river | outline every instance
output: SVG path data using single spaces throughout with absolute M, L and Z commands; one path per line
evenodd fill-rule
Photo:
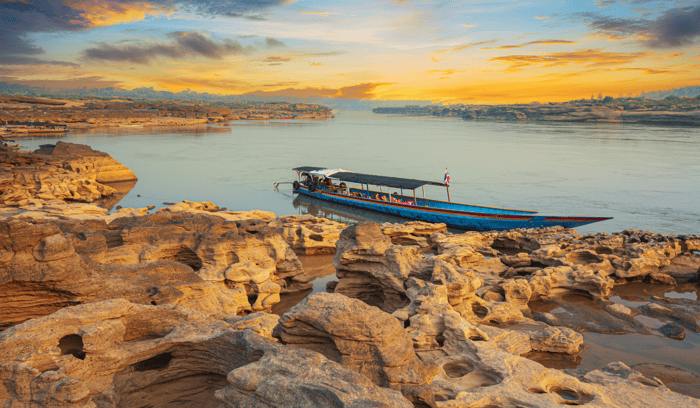
M 451 176 L 451 200 L 474 204 L 532 210 L 610 216 L 615 219 L 577 228 L 580 233 L 613 232 L 631 228 L 663 233 L 700 234 L 700 131 L 695 128 L 604 124 L 488 122 L 465 121 L 458 118 L 412 117 L 381 115 L 365 112 L 340 111 L 334 119 L 323 121 L 236 121 L 224 125 L 172 128 L 105 128 L 70 132 L 59 139 L 68 142 L 83 143 L 108 153 L 135 172 L 140 179 L 134 188 L 119 204 L 125 207 L 140 207 L 184 200 L 211 201 L 232 210 L 264 209 L 280 215 L 304 212 L 306 207 L 293 203 L 291 184 L 281 184 L 276 190 L 272 183 L 295 180 L 296 174 L 290 169 L 299 166 L 321 166 L 373 174 L 442 181 L 446 166 Z M 19 140 L 21 145 L 33 149 L 44 143 L 55 143 L 55 136 Z M 426 195 L 446 200 L 445 188 L 426 186 Z

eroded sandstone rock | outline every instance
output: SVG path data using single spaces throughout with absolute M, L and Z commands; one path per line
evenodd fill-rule
M 174 406 L 227 407 L 285 407 L 303 402 L 305 406 L 320 408 L 338 404 L 349 407 L 361 407 L 366 402 L 378 407 L 411 407 L 410 403 L 397 392 L 376 386 L 363 376 L 311 351 L 282 346 L 249 330 L 234 330 L 226 323 L 190 309 L 171 305 L 160 306 L 136 305 L 122 299 L 118 299 L 66 308 L 48 316 L 31 320 L 0 333 L 0 399 L 6 407 L 130 407 L 141 406 L 164 407 Z
M 339 294 L 317 293 L 308 297 L 283 315 L 275 332 L 284 344 L 316 351 L 335 361 L 364 375 L 377 385 L 398 390 L 417 406 L 435 406 L 434 399 L 429 384 L 436 372 L 435 367 L 420 361 L 413 350 L 411 339 L 401 326 L 396 318 L 356 299 L 351 299 Z
M 190 267 L 178 262 L 158 260 L 132 265 L 113 265 L 100 263 L 75 251 L 77 246 L 80 251 L 80 238 L 62 232 L 57 225 L 45 222 L 27 222 L 20 220 L 0 220 L 0 296 L 5 300 L 0 307 L 0 326 L 5 327 L 19 323 L 28 319 L 46 315 L 67 306 L 116 298 L 125 298 L 139 304 L 169 304 L 187 306 L 210 315 L 234 315 L 238 309 L 236 299 L 242 297 L 233 290 L 202 280 Z

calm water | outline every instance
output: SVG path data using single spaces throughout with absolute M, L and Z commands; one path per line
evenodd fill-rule
M 691 128 L 600 124 L 527 124 L 500 122 L 472 122 L 448 118 L 414 118 L 358 112 L 338 112 L 336 118 L 328 121 L 237 121 L 227 126 L 215 125 L 191 128 L 102 129 L 70 132 L 60 140 L 86 144 L 108 153 L 134 171 L 140 179 L 135 187 L 119 204 L 125 207 L 140 207 L 184 200 L 210 201 L 233 210 L 264 209 L 279 215 L 306 212 L 308 207 L 293 204 L 291 185 L 282 183 L 276 191 L 272 182 L 293 181 L 297 175 L 289 169 L 302 165 L 323 166 L 367 173 L 442 181 L 445 167 L 449 168 L 452 181 L 450 191 L 452 200 L 475 204 L 546 211 L 613 216 L 612 220 L 577 228 L 580 233 L 611 232 L 632 228 L 664 233 L 700 234 L 700 130 Z M 54 143 L 55 138 L 21 139 L 20 144 L 33 149 L 44 143 Z M 446 199 L 444 188 L 426 186 L 426 194 Z

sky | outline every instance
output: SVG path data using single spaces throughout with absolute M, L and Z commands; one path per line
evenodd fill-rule
M 385 100 L 431 100 L 436 102 L 475 104 L 554 102 L 602 96 L 635 96 L 645 92 L 700 85 L 700 0 L 472 1 L 411 0 L 375 1 L 259 0 L 0 0 L 0 81 L 51 88 L 141 88 L 178 92 L 186 90 L 227 95 L 276 95 L 300 97 L 315 96 Z

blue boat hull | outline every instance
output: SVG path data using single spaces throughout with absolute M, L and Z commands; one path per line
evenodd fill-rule
M 571 228 L 595 222 L 606 220 L 612 218 L 580 215 L 540 213 L 538 212 L 478 206 L 403 196 L 399 196 L 404 202 L 393 202 L 368 197 L 375 197 L 382 196 L 387 199 L 391 197 L 386 193 L 367 192 L 363 190 L 355 189 L 350 190 L 362 196 L 347 195 L 327 190 L 317 190 L 310 192 L 306 186 L 300 186 L 296 192 L 319 199 L 331 202 L 394 215 L 410 219 L 434 223 L 444 223 L 448 226 L 460 229 L 481 231 L 560 226 Z

